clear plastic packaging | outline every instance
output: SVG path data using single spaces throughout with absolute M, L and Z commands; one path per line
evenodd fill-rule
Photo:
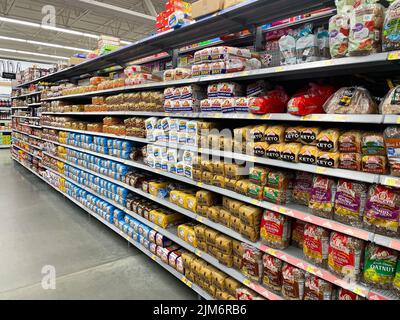
M 384 136 L 386 148 L 387 155 L 390 168 L 391 175 L 399 177 L 400 175 L 400 127 L 396 126 L 392 126 L 387 128 L 384 132 Z
M 379 112 L 382 114 L 400 114 L 400 86 L 395 87 L 389 91 L 381 103 L 379 107 Z
M 276 212 L 265 210 L 263 217 L 261 221 L 261 227 L 260 234 L 262 242 L 271 247 L 277 249 L 284 249 L 288 247 L 290 242 L 291 236 L 291 221 L 290 217 L 282 215 Z
M 345 87 L 340 89 L 327 100 L 323 107 L 326 113 L 331 114 L 376 114 L 378 110 L 377 106 L 370 94 L 365 88 L 359 87 Z
M 400 0 L 395 0 L 389 7 L 386 12 L 385 20 L 383 26 L 383 34 L 382 45 L 383 51 L 392 51 L 400 49 Z

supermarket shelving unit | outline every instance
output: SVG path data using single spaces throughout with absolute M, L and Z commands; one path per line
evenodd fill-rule
M 172 56 L 179 54 L 179 48 L 200 41 L 249 28 L 256 39 L 261 24 L 289 17 L 304 12 L 305 8 L 309 11 L 333 5 L 333 1 L 289 0 L 273 0 L 269 1 L 251 0 L 233 7 L 174 31 L 170 31 L 147 38 L 112 53 L 88 61 L 81 64 L 20 85 L 24 87 L 42 81 L 76 80 L 87 77 L 102 69 L 117 65 L 122 67 L 129 61 L 165 52 Z M 41 101 L 66 100 L 88 100 L 94 96 L 103 96 L 127 92 L 161 89 L 167 87 L 190 84 L 207 84 L 211 82 L 225 80 L 243 80 L 266 79 L 287 80 L 336 75 L 351 75 L 355 73 L 396 72 L 400 71 L 400 52 L 381 53 L 363 57 L 354 57 L 263 69 L 223 75 L 200 77 L 182 80 L 147 84 L 44 99 Z M 240 194 L 147 166 L 143 163 L 122 159 L 80 148 L 43 139 L 43 141 L 117 162 L 233 198 L 259 207 L 268 209 L 367 241 L 371 241 L 400 251 L 400 240 L 379 235 L 357 227 L 353 227 L 313 215 L 306 207 L 292 204 L 284 205 L 276 205 L 268 202 L 256 200 Z M 107 180 L 215 229 L 240 241 L 248 243 L 263 251 L 290 263 L 304 270 L 369 299 L 396 299 L 390 292 L 376 290 L 363 283 L 346 282 L 326 270 L 305 261 L 300 250 L 291 247 L 285 250 L 275 250 L 259 242 L 254 243 L 244 238 L 238 233 L 226 227 L 178 206 L 164 199 L 158 198 L 126 184 L 80 166 L 46 152 L 42 154 Z M 48 112 L 42 114 L 55 115 L 101 116 L 115 115 L 124 116 L 166 116 L 199 119 L 232 119 L 262 121 L 293 121 L 320 123 L 385 124 L 400 124 L 400 116 L 374 115 L 312 115 L 304 117 L 298 117 L 287 114 L 270 114 L 259 116 L 248 114 L 222 114 L 188 113 L 182 114 L 158 112 L 88 112 L 52 113 Z M 347 178 L 370 183 L 377 183 L 400 188 L 400 178 L 389 176 L 291 163 L 230 152 L 176 144 L 177 149 L 192 150 L 200 153 L 242 160 L 253 163 L 265 164 L 279 168 L 287 168 L 335 177 Z M 222 265 L 213 257 L 189 245 L 176 236 L 176 229 L 164 230 L 105 197 L 48 167 L 43 168 L 69 181 L 119 208 L 150 227 L 161 233 L 268 299 L 277 300 L 283 299 L 259 284 L 249 280 L 236 270 Z M 39 127 L 133 141 L 137 143 L 145 144 L 164 145 L 145 139 L 46 126 L 43 124 Z M 191 288 L 207 299 L 212 298 L 192 283 Z M 97 216 L 70 196 L 63 194 L 92 215 Z M 103 223 L 122 236 L 127 237 L 112 225 L 98 218 Z M 328 18 L 333 12 L 315 19 Z M 170 272 L 174 274 L 174 270 L 163 265 Z M 143 251 L 141 247 L 126 239 Z M 18 130 L 13 131 L 30 136 Z M 150 257 L 159 263 L 154 255 Z M 160 59 L 167 58 L 161 54 Z M 30 94 L 14 98 L 22 98 Z M 18 159 L 13 159 L 23 165 Z M 41 175 L 33 172 L 42 179 Z
M 6 118 L 4 118 L 0 119 L 0 124 L 3 125 L 8 125 L 5 127 L 9 127 L 8 126 L 11 121 L 11 110 L 10 106 L 6 106 L 4 107 L 0 107 L 0 114 L 2 114 L 2 115 L 6 114 Z M 11 130 L 9 129 L 0 129 L 0 135 L 3 136 L 3 135 L 7 136 L 11 134 Z M 3 99 L 11 101 L 11 98 L 9 94 L 0 94 L 0 99 Z M 3 143 L 4 144 L 0 144 L 0 149 L 6 149 L 10 148 L 11 145 L 8 143 Z

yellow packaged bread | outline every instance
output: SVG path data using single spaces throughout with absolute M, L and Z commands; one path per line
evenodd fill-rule
M 214 168 L 213 163 L 211 160 L 201 159 L 200 161 L 201 165 L 201 169 L 204 171 L 213 172 Z
M 223 253 L 228 255 L 232 255 L 233 249 L 232 239 L 230 237 L 221 234 L 216 237 L 216 245 L 215 245 L 219 251 Z
M 207 218 L 211 220 L 211 221 L 219 223 L 219 213 L 222 208 L 223 210 L 223 207 L 219 206 L 211 206 L 213 207 L 209 207 Z
M 241 283 L 234 279 L 230 277 L 226 279 L 225 280 L 225 288 L 227 292 L 228 293 L 233 296 L 236 296 L 236 290 L 240 288 L 242 285 Z
M 230 228 L 231 213 L 225 209 L 223 207 L 219 212 L 219 217 L 218 222 L 223 225 L 227 227 L 228 228 Z
M 317 147 L 313 146 L 305 145 L 304 147 L 303 145 L 298 156 L 298 159 L 300 163 L 315 165 L 317 161 L 319 151 Z
M 210 191 L 205 190 L 201 190 L 196 193 L 197 204 L 201 206 L 211 206 L 216 204 L 218 200 L 217 194 L 214 193 Z
M 318 152 L 317 163 L 315 163 L 319 166 L 331 168 L 338 168 L 339 164 L 340 153 L 338 152 L 328 152 L 320 151 Z
M 309 127 L 307 128 L 305 127 L 301 129 L 300 136 L 300 141 L 302 144 L 311 145 L 316 145 L 317 143 L 317 137 L 321 130 L 320 128 L 316 127 Z
M 210 208 L 209 206 L 197 205 L 196 209 L 196 213 L 202 216 L 206 217 L 208 214 L 209 208 Z
M 224 272 L 217 270 L 212 274 L 212 283 L 218 290 L 225 291 L 225 282 L 228 277 Z M 228 295 L 227 292 L 226 295 Z
M 264 138 L 265 142 L 272 144 L 275 144 L 284 143 L 285 133 L 286 129 L 284 126 L 280 125 L 273 125 L 275 126 L 270 126 L 265 130 L 264 134 Z
M 264 134 L 266 131 L 268 127 L 268 125 L 257 125 L 250 130 L 250 140 L 256 142 L 266 141 L 264 138 Z
M 233 215 L 238 216 L 239 216 L 239 211 L 240 207 L 244 205 L 244 203 L 237 200 L 232 199 L 228 197 L 223 197 L 223 207 L 232 213 Z
M 209 245 L 215 246 L 216 244 L 216 239 L 219 234 L 219 232 L 215 230 L 210 228 L 206 228 L 205 233 L 206 239 L 206 243 Z
M 201 224 L 198 224 L 194 226 L 195 235 L 197 240 L 200 241 L 204 241 L 205 243 L 206 238 L 205 234 L 206 226 Z
M 222 161 L 215 161 L 213 164 L 213 173 L 224 176 L 225 174 L 225 163 Z
M 234 255 L 242 257 L 245 252 L 245 250 L 240 241 L 233 239 L 232 238 L 233 253 Z
M 218 251 L 216 247 L 212 245 L 208 244 L 207 245 L 207 252 L 211 255 L 215 257 L 216 257 L 216 256 L 218 253 Z
M 279 160 L 280 160 L 282 149 L 284 145 L 283 143 L 281 144 L 270 144 L 266 151 L 266 157 L 270 159 Z
M 233 257 L 233 267 L 238 270 L 242 270 L 241 269 L 243 258 L 235 255 Z
M 225 178 L 225 189 L 233 191 L 235 191 L 235 188 L 238 181 L 237 179 L 233 179 Z
M 166 182 L 150 182 L 149 185 L 149 193 L 154 196 L 157 196 L 160 189 L 163 189 L 167 187 L 168 185 L 168 183 Z
M 212 185 L 220 188 L 225 188 L 225 177 L 220 175 L 214 175 L 211 182 Z
M 284 161 L 295 163 L 297 163 L 299 154 L 302 147 L 302 144 L 298 143 L 287 143 L 282 146 L 281 151 L 280 159 Z
M 303 127 L 297 126 L 295 127 L 288 127 L 285 131 L 285 136 L 284 141 L 287 143 L 293 143 L 300 142 L 300 136 L 302 128 Z
M 234 217 L 236 216 L 231 215 L 230 225 L 230 229 L 234 230 L 235 231 L 238 233 L 240 233 L 242 223 L 239 217 Z
M 178 199 L 182 192 L 181 190 L 172 190 L 170 193 L 170 202 L 174 204 L 179 205 Z
M 150 221 L 156 224 L 162 228 L 165 229 L 169 227 L 177 224 L 184 220 L 184 218 L 181 214 L 177 213 L 169 212 L 164 212 L 156 210 L 149 211 L 149 215 Z
M 196 234 L 194 228 L 196 226 L 192 226 L 194 227 L 188 228 L 187 233 L 187 242 L 194 247 L 197 248 L 198 245 L 197 242 Z
M 200 181 L 202 180 L 202 176 L 203 172 L 202 170 L 193 169 L 192 172 L 194 182 L 195 181 Z
M 320 151 L 329 152 L 337 152 L 338 150 L 340 134 L 341 134 L 339 129 L 325 129 L 327 130 L 323 130 L 318 134 L 317 139 L 317 147 Z
M 245 141 L 240 141 L 234 140 L 233 143 L 233 150 L 235 153 L 242 154 L 247 154 L 248 146 L 250 144 Z
M 210 172 L 206 171 L 203 171 L 202 178 L 202 180 L 200 180 L 206 184 L 210 184 L 211 185 L 213 180 L 214 174 Z
M 251 132 L 254 127 L 253 125 L 249 125 L 249 126 L 242 127 L 240 128 L 236 128 L 233 130 L 234 138 L 235 141 L 246 142 L 251 140 Z
M 240 207 L 239 212 L 241 222 L 246 225 L 254 228 L 260 225 L 263 211 L 263 208 L 245 205 Z
M 179 238 L 186 242 L 188 242 L 188 232 L 190 228 L 193 228 L 193 225 L 185 224 L 181 224 L 183 225 L 179 225 L 177 229 L 177 233 Z
M 265 157 L 267 153 L 268 147 L 269 149 L 270 144 L 264 141 L 260 141 L 260 142 L 249 143 L 249 147 L 252 151 L 253 152 L 249 154 L 251 154 L 258 157 Z M 246 154 L 248 154 L 247 151 Z
M 233 256 L 230 254 L 226 254 L 222 252 L 218 251 L 216 254 L 216 257 L 220 263 L 230 268 L 233 267 Z
M 224 166 L 224 168 L 225 176 L 231 179 L 239 179 L 240 177 L 247 176 L 248 174 L 248 168 L 246 168 L 245 164 L 241 165 L 235 164 L 230 164 L 226 163 Z
M 247 194 L 250 182 L 250 180 L 246 179 L 241 179 L 243 180 L 238 180 L 237 185 L 236 183 L 235 191 L 238 193 L 245 195 Z
M 206 253 L 207 253 L 207 245 L 205 241 L 203 241 L 197 240 L 197 248 L 202 251 Z
M 260 237 L 260 229 L 258 225 L 256 228 L 249 226 L 246 225 L 242 223 L 240 232 L 242 236 L 254 242 L 258 241 Z
M 184 205 L 183 207 L 188 210 L 194 212 L 196 212 L 197 206 L 197 202 L 196 195 L 186 195 L 186 197 L 184 199 Z

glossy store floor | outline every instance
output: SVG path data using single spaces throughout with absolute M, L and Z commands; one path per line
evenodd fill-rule
M 125 241 L 118 235 L 65 198 L 23 167 L 11 159 L 9 150 L 0 150 L 0 299 L 143 299 L 158 300 L 163 299 L 174 300 L 197 299 L 197 295 L 163 268 Z M 54 266 L 56 273 L 56 290 L 43 290 L 42 285 L 43 276 L 42 271 L 43 266 Z

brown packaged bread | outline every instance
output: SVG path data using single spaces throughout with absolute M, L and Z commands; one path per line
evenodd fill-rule
M 211 185 L 214 177 L 213 173 L 207 171 L 203 171 L 202 175 L 202 179 L 201 180 L 203 183 Z
M 365 155 L 363 155 L 361 160 L 362 164 L 362 171 L 364 172 L 378 174 L 385 174 L 387 171 L 387 160 L 386 156 Z
M 340 89 L 325 102 L 324 108 L 325 112 L 329 114 L 376 114 L 378 110 L 377 106 L 370 94 L 365 88 L 361 87 L 345 87 Z
M 303 249 L 304 243 L 304 230 L 306 223 L 303 221 L 296 219 L 292 219 L 295 221 L 292 221 L 292 245 L 298 248 Z
M 303 205 L 308 206 L 311 197 L 313 182 L 313 175 L 314 174 L 301 171 L 297 171 L 295 177 L 292 195 L 292 198 L 295 203 Z
M 240 228 L 240 233 L 243 237 L 248 239 L 253 242 L 255 242 L 259 240 L 260 234 L 260 230 L 259 226 L 255 227 L 248 226 L 241 223 Z
M 328 259 L 328 270 L 342 278 L 346 278 L 346 280 L 358 281 L 360 279 L 361 273 L 362 254 L 364 246 L 363 240 L 354 238 L 337 232 L 332 232 L 330 236 Z
M 290 300 L 303 300 L 304 295 L 305 275 L 304 271 L 291 265 L 287 263 L 284 263 L 282 269 L 282 295 L 285 299 Z
M 207 206 L 197 205 L 196 209 L 196 213 L 202 216 L 206 217 L 208 216 L 208 212 L 210 208 L 211 207 Z
M 362 151 L 363 155 L 369 155 L 386 156 L 386 151 L 385 140 L 383 134 L 380 132 L 367 132 L 362 135 L 361 144 Z
M 304 300 L 332 300 L 333 290 L 333 286 L 331 283 L 311 274 L 307 273 L 305 277 Z
M 215 246 L 216 244 L 216 239 L 219 234 L 219 232 L 215 230 L 210 228 L 206 228 L 205 233 L 206 239 L 206 243 L 209 245 Z
M 217 251 L 215 257 L 218 259 L 219 263 L 220 263 L 228 267 L 229 268 L 233 267 L 233 255 L 229 254 L 226 254 L 220 251 Z
M 239 217 L 234 217 L 236 216 L 231 215 L 230 228 L 231 229 L 236 232 L 239 233 L 241 232 L 241 229 L 242 223 Z
M 262 272 L 263 268 L 262 261 L 262 252 L 257 249 L 247 244 L 243 244 L 244 250 L 245 252 L 243 256 L 241 270 L 244 276 L 249 279 L 258 282 L 260 282 L 262 278 Z
M 381 114 L 400 114 L 400 86 L 396 86 L 390 90 L 381 103 L 379 107 L 379 110 Z
M 334 220 L 350 225 L 357 227 L 362 227 L 363 215 L 367 197 L 368 188 L 367 184 L 344 179 L 338 179 L 337 190 L 335 197 L 334 214 Z
M 214 161 L 213 166 L 213 171 L 215 174 L 224 176 L 225 174 L 225 163 L 222 161 Z
M 273 248 L 278 249 L 284 249 L 288 247 L 290 243 L 291 235 L 291 221 L 290 217 L 279 214 L 279 213 L 268 210 L 265 210 L 262 219 L 261 223 L 260 232 L 261 241 L 267 245 Z
M 197 243 L 197 247 L 199 250 L 207 253 L 207 243 L 204 241 L 199 241 L 198 239 Z
M 361 171 L 362 169 L 362 158 L 361 154 L 357 153 L 341 153 L 339 157 L 339 163 L 338 167 L 341 169 L 344 169 L 356 171 Z
M 245 251 L 244 247 L 243 247 L 241 242 L 237 240 L 233 239 L 232 238 L 233 254 L 237 256 L 241 256 L 242 257 Z
M 245 167 L 245 164 L 242 165 L 236 164 L 225 163 L 225 176 L 231 179 L 240 179 L 240 178 L 248 175 L 248 168 Z
M 227 275 L 221 271 L 217 270 L 213 272 L 212 277 L 212 285 L 213 285 L 218 289 L 222 291 L 225 291 L 226 286 L 225 284 L 228 277 L 228 275 Z
M 233 216 L 239 217 L 240 213 L 240 208 L 245 205 L 243 202 L 226 197 L 224 197 L 223 200 L 223 204 L 224 208 L 230 211 Z
M 339 138 L 339 152 L 344 153 L 361 153 L 361 147 L 362 131 L 353 130 L 352 131 L 348 131 L 341 134 Z
M 239 215 L 240 219 L 243 224 L 251 227 L 255 227 L 260 225 L 260 223 L 262 215 L 262 208 L 248 205 L 242 205 L 239 210 Z
M 192 176 L 194 181 L 202 181 L 203 170 L 202 172 L 202 170 L 194 169 L 192 171 Z
M 201 241 L 205 242 L 206 239 L 205 234 L 206 226 L 202 225 L 203 224 L 199 224 L 194 226 L 194 230 L 197 241 Z
M 306 259 L 307 260 L 316 265 L 324 267 L 326 266 L 328 259 L 329 237 L 329 232 L 328 230 L 318 226 L 310 224 L 306 224 L 304 228 L 304 239 L 303 252 Z
M 238 181 L 237 179 L 232 179 L 226 178 L 225 181 L 225 189 L 232 191 L 235 191 L 236 185 Z
M 400 158 L 399 154 L 400 154 L 399 150 L 400 144 L 400 133 L 399 126 L 392 126 L 387 128 L 384 132 L 384 136 L 388 160 L 390 167 L 390 172 L 392 176 L 400 177 Z
M 238 270 L 240 270 L 242 263 L 242 257 L 235 255 L 233 257 L 233 267 Z
M 218 175 L 214 175 L 214 177 L 212 179 L 211 184 L 214 186 L 221 188 L 225 188 L 225 177 L 223 176 Z
M 268 254 L 264 254 L 263 259 L 263 265 L 264 267 L 262 283 L 269 289 L 280 293 L 282 290 L 282 273 L 283 261 Z

